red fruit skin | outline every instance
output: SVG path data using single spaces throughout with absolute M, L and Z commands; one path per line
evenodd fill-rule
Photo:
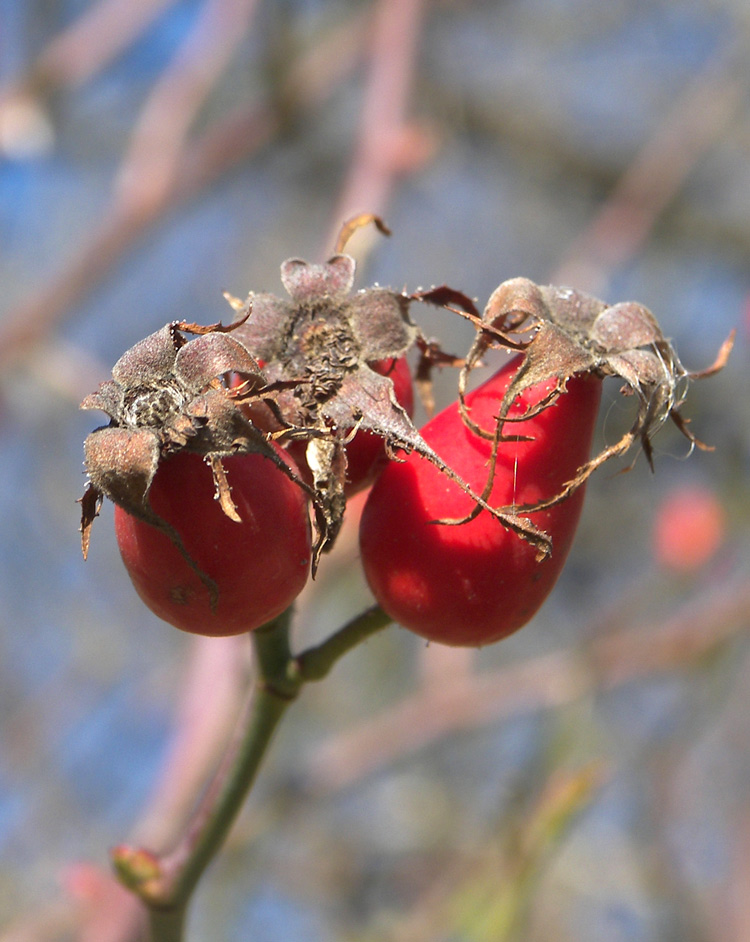
M 365 575 L 377 602 L 395 621 L 427 639 L 454 646 L 479 646 L 500 640 L 524 626 L 543 604 L 563 568 L 578 524 L 584 497 L 583 486 L 560 505 L 527 516 L 553 539 L 552 555 L 539 563 L 535 548 L 484 511 L 470 523 L 452 526 L 429 522 L 437 519 L 466 517 L 474 505 L 470 497 L 425 459 L 413 453 L 402 462 L 393 462 L 384 470 L 367 498 L 360 526 L 360 546 Z M 533 441 L 501 442 L 490 503 L 494 506 L 531 503 L 555 495 L 588 459 L 601 395 L 601 380 L 591 375 L 576 375 L 568 381 L 567 392 L 542 413 L 521 423 L 505 423 L 504 433 L 530 436 Z M 465 427 L 456 402 L 431 420 L 421 431 L 427 443 L 479 493 L 487 480 L 491 444 Z M 485 429 L 492 429 L 502 396 L 521 362 L 518 356 L 467 397 L 472 419 Z M 517 399 L 509 415 L 517 417 L 554 387 L 550 381 L 528 390 Z
M 214 496 L 213 473 L 200 456 L 182 453 L 161 462 L 148 495 L 154 511 L 178 531 L 192 560 L 218 585 L 218 601 L 213 612 L 208 589 L 166 535 L 153 526 L 135 518 L 115 505 L 115 532 L 123 561 L 140 598 L 156 615 L 181 630 L 201 635 L 222 636 L 244 633 L 266 623 L 288 608 L 308 580 L 311 556 L 310 527 L 306 496 L 269 458 L 254 454 L 228 457 L 223 462 L 241 523 L 227 518 Z

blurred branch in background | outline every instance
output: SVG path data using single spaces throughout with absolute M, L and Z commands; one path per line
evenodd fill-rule
M 745 813 L 738 822 L 736 838 L 732 853 L 728 877 L 723 883 L 713 902 L 709 907 L 708 921 L 712 938 L 726 942 L 746 942 L 750 937 L 750 898 L 746 890 L 750 884 L 750 814 Z
M 598 296 L 604 292 L 613 271 L 626 264 L 643 246 L 663 213 L 699 162 L 717 142 L 727 127 L 735 121 L 745 106 L 750 83 L 746 66 L 748 54 L 748 38 L 744 30 L 729 48 L 723 49 L 686 87 L 629 165 L 595 217 L 571 243 L 551 279 L 551 283 L 569 285 Z
M 75 88 L 92 79 L 141 35 L 175 0 L 100 0 L 90 6 L 76 21 L 53 38 L 30 65 L 25 74 L 0 96 L 0 126 L 5 127 L 5 109 L 14 96 L 29 98 L 28 104 L 43 108 L 45 96 L 55 91 Z M 22 153 L 27 150 L 19 139 Z M 8 141 L 3 135 L 3 143 L 7 149 Z
M 409 101 L 416 71 L 418 45 L 425 13 L 426 0 L 382 0 L 376 6 L 368 59 L 368 72 L 354 153 L 348 169 L 342 191 L 337 201 L 325 247 L 333 245 L 343 220 L 364 211 L 383 217 L 386 213 L 386 204 L 397 176 L 407 171 L 418 169 L 428 157 L 432 149 L 428 134 L 410 122 L 407 116 Z M 375 238 L 372 230 L 366 230 L 364 234 L 369 241 Z
M 622 627 L 602 635 L 601 626 L 591 625 L 586 633 L 592 638 L 588 646 L 558 651 L 491 672 L 464 674 L 458 683 L 427 685 L 380 715 L 317 745 L 314 754 L 308 758 L 305 780 L 313 794 L 349 787 L 401 758 L 458 731 L 504 720 L 520 713 L 563 706 L 596 692 L 604 691 L 663 672 L 682 670 L 748 628 L 750 592 L 743 573 L 735 573 L 707 589 L 660 624 Z M 627 597 L 622 599 L 622 611 L 627 612 Z
M 184 162 L 188 134 L 200 110 L 248 31 L 258 0 L 207 0 L 190 33 L 172 62 L 154 85 L 141 111 L 115 185 L 115 215 L 120 207 L 125 216 L 144 214 L 148 218 L 155 218 L 167 202 L 169 193 L 174 190 L 179 168 Z
M 442 938 L 459 938 L 468 942 L 507 942 L 528 938 L 528 920 L 531 903 L 544 872 L 582 814 L 595 798 L 608 776 L 606 767 L 601 763 L 591 763 L 573 770 L 546 769 L 530 793 L 511 805 L 490 835 L 485 835 L 479 846 L 457 853 L 457 858 L 426 890 L 407 914 L 387 937 L 390 942 L 429 942 Z
M 174 721 L 171 741 L 164 759 L 163 768 L 131 839 L 134 844 L 146 846 L 161 853 L 169 849 L 176 841 L 211 773 L 218 763 L 234 731 L 236 720 L 246 703 L 251 676 L 249 638 L 245 636 L 214 639 L 200 637 L 191 640 L 190 652 Z
M 252 4 L 246 0 L 218 3 L 213 0 L 204 11 L 216 26 L 210 45 L 215 50 L 210 71 L 202 74 L 198 87 L 193 86 L 195 57 L 202 51 L 204 40 L 195 34 L 162 85 L 158 84 L 134 133 L 133 143 L 118 173 L 119 186 L 100 222 L 59 272 L 7 315 L 0 326 L 0 370 L 27 352 L 37 342 L 48 340 L 50 333 L 146 232 L 182 203 L 197 196 L 205 187 L 271 142 L 284 126 L 276 101 L 285 103 L 284 121 L 320 104 L 353 68 L 360 56 L 368 17 L 355 11 L 343 24 L 333 25 L 324 37 L 289 64 L 273 96 L 264 102 L 248 102 L 223 115 L 192 141 L 185 140 L 188 127 L 224 60 L 216 44 L 227 25 L 213 19 L 227 5 L 232 9 L 231 23 L 249 20 Z M 167 142 L 171 157 L 162 164 L 160 182 L 151 186 L 148 161 L 154 154 L 154 121 L 172 107 L 175 97 L 180 99 L 179 119 L 172 124 Z

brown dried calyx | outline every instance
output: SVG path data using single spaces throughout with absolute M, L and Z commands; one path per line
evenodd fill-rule
M 712 450 L 694 436 L 680 412 L 690 381 L 715 374 L 724 367 L 734 342 L 734 330 L 723 344 L 712 366 L 700 371 L 685 370 L 672 344 L 665 338 L 655 316 L 644 306 L 633 301 L 609 305 L 594 297 L 567 287 L 540 286 L 521 276 L 502 283 L 491 296 L 479 322 L 471 315 L 479 330 L 461 372 L 458 389 L 465 423 L 476 433 L 495 442 L 493 455 L 506 436 L 505 425 L 529 418 L 529 413 L 510 418 L 508 413 L 515 399 L 526 389 L 549 380 L 555 380 L 553 391 L 533 410 L 539 413 L 563 393 L 568 379 L 577 373 L 591 373 L 600 377 L 615 376 L 626 381 L 621 391 L 637 400 L 636 416 L 631 427 L 617 442 L 603 450 L 578 470 L 577 475 L 556 495 L 547 500 L 520 508 L 504 508 L 509 512 L 530 512 L 546 509 L 570 496 L 603 463 L 626 452 L 639 441 L 649 465 L 653 467 L 652 434 L 670 418 L 694 448 Z M 489 346 L 523 351 L 524 359 L 499 406 L 495 428 L 483 430 L 473 422 L 464 400 L 468 376 Z
M 525 515 L 563 500 L 587 479 L 595 468 L 639 441 L 651 462 L 651 435 L 669 416 L 694 446 L 702 447 L 678 412 L 690 380 L 721 370 L 731 347 L 730 337 L 712 367 L 699 373 L 686 372 L 652 314 L 639 303 L 609 305 L 573 289 L 537 286 L 524 277 L 505 282 L 495 291 L 481 316 L 471 299 L 446 285 L 410 294 L 376 286 L 352 293 L 356 262 L 342 251 L 352 231 L 371 222 L 387 234 L 383 221 L 366 213 L 345 223 L 333 255 L 322 265 L 291 258 L 280 266 L 285 299 L 268 293 L 251 293 L 245 302 L 228 298 L 237 315 L 233 324 L 204 327 L 183 322 L 169 324 L 129 349 L 114 366 L 112 378 L 84 400 L 82 408 L 104 410 L 111 422 L 88 436 L 84 448 L 90 482 L 82 499 L 82 545 L 87 554 L 91 524 L 105 495 L 133 515 L 162 528 L 194 568 L 177 532 L 153 512 L 147 495 L 161 459 L 183 450 L 204 455 L 213 470 L 216 494 L 226 515 L 237 518 L 221 460 L 224 456 L 254 452 L 268 457 L 310 495 L 316 521 L 313 573 L 321 553 L 335 542 L 345 511 L 346 445 L 360 428 L 381 437 L 391 458 L 397 450 L 419 453 L 468 494 L 475 504 L 469 519 L 484 510 L 535 546 L 540 559 L 551 552 L 550 538 Z M 506 425 L 529 416 L 509 418 L 509 409 L 520 392 L 541 382 L 554 379 L 554 390 L 534 408 L 539 412 L 564 391 L 568 377 L 580 372 L 621 376 L 638 403 L 634 426 L 616 443 L 588 462 L 558 495 L 531 507 L 490 507 L 495 455 L 507 436 Z M 476 433 L 494 442 L 486 488 L 478 494 L 429 446 L 397 400 L 392 379 L 371 368 L 378 361 L 400 357 L 416 347 L 419 354 L 415 381 L 426 404 L 431 398 L 431 372 L 435 365 L 460 366 L 459 392 L 464 420 Z M 496 425 L 488 430 L 474 424 L 464 398 L 468 377 L 490 345 L 524 352 L 524 360 L 499 407 Z M 444 353 L 437 343 L 427 340 L 409 314 L 414 300 L 447 308 L 472 322 L 478 333 L 465 361 Z M 278 455 L 272 443 L 305 442 L 312 484 L 305 483 Z M 240 378 L 236 386 L 227 382 L 230 375 Z
M 110 424 L 91 433 L 85 442 L 85 462 L 90 481 L 82 499 L 82 542 L 86 556 L 92 524 L 104 496 L 166 533 L 195 570 L 177 532 L 153 512 L 147 495 L 160 460 L 183 449 L 205 455 L 213 470 L 217 496 L 227 516 L 236 514 L 220 459 L 226 455 L 256 452 L 269 457 L 312 497 L 317 533 L 313 553 L 313 572 L 321 552 L 334 543 L 345 511 L 346 444 L 360 428 L 381 436 L 390 455 L 397 449 L 418 452 L 467 492 L 478 505 L 536 544 L 544 554 L 550 543 L 543 533 L 519 516 L 492 508 L 430 448 L 396 398 L 392 379 L 371 369 L 371 362 L 400 357 L 416 345 L 421 354 L 416 378 L 424 395 L 430 397 L 430 369 L 436 364 L 461 363 L 424 338 L 408 313 L 414 299 L 445 306 L 450 302 L 471 308 L 473 302 L 447 287 L 409 294 L 377 286 L 351 294 L 356 262 L 342 250 L 353 230 L 372 221 L 385 233 L 389 231 L 377 217 L 366 215 L 350 220 L 343 228 L 334 255 L 322 265 L 291 258 L 281 265 L 281 278 L 289 298 L 253 293 L 244 304 L 229 298 L 238 315 L 233 325 L 203 327 L 182 322 L 169 324 L 128 350 L 115 365 L 112 378 L 84 400 L 81 408 L 102 410 L 110 416 Z M 304 441 L 313 485 L 305 484 L 277 455 L 270 442 Z M 230 388 L 225 379 L 229 373 L 239 375 L 240 383 Z
M 480 507 L 535 543 L 545 553 L 550 541 L 527 520 L 491 507 L 483 496 L 476 493 L 430 448 L 397 400 L 392 380 L 370 368 L 375 361 L 400 357 L 416 346 L 421 353 L 416 377 L 424 398 L 430 399 L 430 372 L 434 365 L 460 365 L 461 361 L 443 352 L 436 343 L 427 341 L 408 313 L 412 302 L 418 300 L 445 307 L 450 303 L 472 308 L 472 302 L 461 293 L 445 287 L 409 294 L 377 286 L 352 293 L 356 261 L 341 251 L 354 229 L 373 221 L 384 234 L 389 231 L 378 217 L 366 214 L 348 221 L 343 227 L 334 255 L 321 265 L 290 258 L 281 265 L 281 280 L 289 298 L 282 299 L 268 293 L 251 293 L 245 303 L 229 299 L 243 321 L 233 334 L 264 364 L 263 370 L 269 382 L 282 386 L 272 405 L 282 438 L 307 441 L 306 455 L 316 497 L 323 507 L 324 547 L 335 539 L 345 510 L 346 444 L 359 429 L 366 429 L 383 438 L 389 455 L 397 449 L 422 455 L 468 493 Z
M 293 475 L 262 434 L 244 416 L 222 378 L 231 372 L 241 375 L 245 398 L 274 395 L 254 357 L 220 323 L 206 327 L 174 321 L 133 346 L 115 364 L 111 378 L 83 400 L 80 408 L 105 411 L 111 423 L 92 432 L 84 443 L 85 463 L 89 481 L 82 499 L 82 550 L 85 558 L 88 552 L 91 527 L 104 495 L 134 516 L 152 524 L 166 533 L 209 588 L 214 587 L 210 579 L 198 570 L 184 548 L 179 534 L 153 511 L 147 495 L 161 459 L 183 450 L 203 455 L 212 468 L 217 496 L 226 515 L 239 520 L 220 459 L 224 456 L 254 452 L 265 455 L 288 474 Z M 185 333 L 198 335 L 187 341 Z

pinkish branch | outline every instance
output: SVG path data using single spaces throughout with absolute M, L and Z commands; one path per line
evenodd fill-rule
M 353 157 L 336 206 L 325 249 L 333 245 L 342 220 L 363 211 L 382 215 L 396 177 L 407 168 L 422 163 L 426 154 L 425 141 L 417 134 L 410 133 L 407 116 L 416 67 L 417 51 L 424 15 L 425 0 L 380 0 L 375 15 L 369 52 L 369 66 L 359 129 Z
M 253 103 L 226 114 L 186 148 L 173 176 L 172 187 L 162 192 L 162 200 L 133 204 L 115 200 L 105 213 L 101 222 L 74 253 L 65 268 L 7 314 L 0 328 L 0 369 L 15 360 L 39 340 L 44 339 L 103 278 L 128 249 L 152 227 L 179 205 L 194 197 L 218 178 L 268 144 L 281 129 L 282 119 L 279 113 L 266 103 Z M 292 65 L 282 84 L 282 94 L 292 114 L 321 103 L 334 89 L 357 62 L 366 30 L 367 18 L 358 14 L 333 30 L 313 49 Z

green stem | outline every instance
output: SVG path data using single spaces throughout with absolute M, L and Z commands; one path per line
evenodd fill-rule
M 186 912 L 184 906 L 174 910 L 167 910 L 149 909 L 149 916 L 150 938 L 156 942 L 182 942 L 184 930 Z
M 185 905 L 202 874 L 223 843 L 253 783 L 276 728 L 286 710 L 297 694 L 300 685 L 290 685 L 286 677 L 288 664 L 291 658 L 288 633 L 291 614 L 289 610 L 275 621 L 252 633 L 258 673 L 247 719 L 242 725 L 242 736 L 229 752 L 212 788 L 207 793 L 189 829 L 178 848 L 169 857 L 161 859 L 162 872 L 167 881 L 168 895 L 162 897 L 162 905 Z
M 321 679 L 327 675 L 337 660 L 358 644 L 390 623 L 389 617 L 376 605 L 353 619 L 323 642 L 293 657 L 289 641 L 290 609 L 269 624 L 251 633 L 255 656 L 257 676 L 245 719 L 240 724 L 241 735 L 230 749 L 178 846 L 171 853 L 158 858 L 148 851 L 123 846 L 116 849 L 113 858 L 121 880 L 144 901 L 149 910 L 152 942 L 182 942 L 187 905 L 201 876 L 222 845 L 253 783 L 280 720 L 305 683 Z
M 291 678 L 298 677 L 301 682 L 317 681 L 323 679 L 342 656 L 372 635 L 388 626 L 393 621 L 379 606 L 375 605 L 356 616 L 322 643 L 303 652 L 296 657 L 291 666 Z

